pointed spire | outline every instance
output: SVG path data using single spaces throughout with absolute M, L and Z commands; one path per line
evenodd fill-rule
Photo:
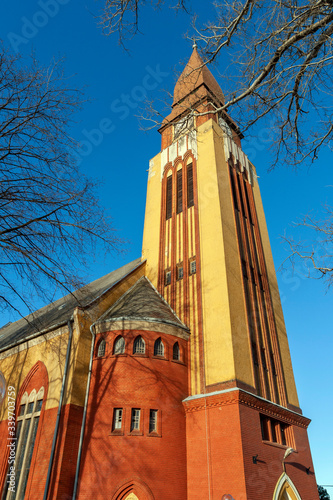
M 187 64 L 177 82 L 175 86 L 174 93 L 173 107 L 182 101 L 188 96 L 199 89 L 201 87 L 210 92 L 215 99 L 217 105 L 221 105 L 224 104 L 224 96 L 222 90 L 210 71 L 204 63 L 198 52 L 196 43 L 194 39 L 192 54 Z

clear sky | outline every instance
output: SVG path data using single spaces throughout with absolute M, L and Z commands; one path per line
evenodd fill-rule
M 87 175 L 100 179 L 99 197 L 110 212 L 120 236 L 128 241 L 126 254 L 110 256 L 105 262 L 98 254 L 87 271 L 89 281 L 95 279 L 140 256 L 145 202 L 148 162 L 160 149 L 160 137 L 158 131 L 140 132 L 137 116 L 143 98 L 158 99 L 163 88 L 172 92 L 176 77 L 173 69 L 180 71 L 192 52 L 191 43 L 182 36 L 190 27 L 190 18 L 167 7 L 155 12 L 147 6 L 139 35 L 128 44 L 129 54 L 118 46 L 116 36 L 104 37 L 97 18 L 101 4 L 97 0 L 31 0 L 27 3 L 16 0 L 2 0 L 0 23 L 0 37 L 15 49 L 26 54 L 32 51 L 43 64 L 48 64 L 52 58 L 65 57 L 65 70 L 73 85 L 84 89 L 88 100 L 73 127 L 73 134 L 82 144 L 82 149 L 78 151 L 82 170 Z M 312 419 L 309 429 L 309 437 L 318 484 L 333 485 L 332 377 L 333 330 L 332 325 L 332 291 L 327 292 L 322 281 L 306 280 L 304 268 L 299 265 L 294 276 L 289 268 L 285 274 L 278 273 L 278 277 L 299 398 L 304 415 Z M 314 165 L 296 172 L 281 166 L 271 173 L 266 172 L 270 157 L 269 144 L 265 140 L 265 130 L 258 126 L 258 139 L 249 139 L 245 149 L 257 169 L 276 268 L 280 266 L 288 254 L 280 236 L 284 234 L 296 234 L 291 224 L 304 214 L 320 212 L 324 203 L 332 204 L 332 172 L 333 154 L 327 145 Z M 195 0 L 191 3 L 201 19 L 214 19 L 214 8 L 210 2 Z M 219 62 L 220 66 L 227 63 L 223 58 Z M 211 70 L 217 77 L 218 67 Z M 327 488 L 333 497 L 333 488 Z M 307 236 L 301 232 L 302 239 Z

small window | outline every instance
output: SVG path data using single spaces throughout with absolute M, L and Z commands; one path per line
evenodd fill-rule
M 98 346 L 97 357 L 103 357 L 105 354 L 106 347 L 106 343 L 104 339 L 103 339 L 99 342 Z
M 144 354 L 145 352 L 145 342 L 141 336 L 136 337 L 136 338 L 134 342 L 133 349 L 133 354 Z
M 165 286 L 169 285 L 170 283 L 171 285 L 171 270 L 166 270 L 165 273 Z
M 132 410 L 131 417 L 131 431 L 138 430 L 140 430 L 140 416 L 141 410 L 137 408 L 133 408 Z
M 286 446 L 290 445 L 290 438 L 288 438 L 290 431 L 290 426 L 287 424 L 278 420 L 268 417 L 264 415 L 260 415 L 260 419 L 262 438 L 263 440 L 268 441 Z
M 178 264 L 176 270 L 177 268 L 177 277 L 176 275 L 177 280 L 179 280 L 183 279 L 184 274 L 184 270 L 182 262 L 181 264 Z
M 196 273 L 196 259 L 194 258 L 190 260 L 189 265 L 189 274 L 192 275 Z
M 122 336 L 118 336 L 114 344 L 114 347 L 113 354 L 123 354 L 125 351 L 125 340 Z
M 176 342 L 173 347 L 173 360 L 175 360 L 179 361 L 180 359 L 180 350 L 178 342 Z
M 150 411 L 149 422 L 149 433 L 157 432 L 157 426 L 158 410 L 151 409 Z
M 123 410 L 122 408 L 116 408 L 114 409 L 113 418 L 113 422 L 112 429 L 113 431 L 118 430 L 119 430 L 122 428 Z
M 164 356 L 164 345 L 161 339 L 162 338 L 160 338 L 156 340 L 154 346 L 154 356 Z

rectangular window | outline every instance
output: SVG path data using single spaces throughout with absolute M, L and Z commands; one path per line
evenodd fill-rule
M 157 424 L 158 410 L 154 410 L 152 409 L 150 410 L 149 425 L 149 433 L 156 432 L 157 432 Z
M 194 258 L 190 260 L 189 265 L 189 274 L 191 275 L 196 273 L 196 262 L 195 258 Z
M 165 273 L 165 286 L 169 285 L 170 283 L 171 285 L 171 270 L 166 270 Z
M 116 408 L 114 409 L 113 420 L 113 424 L 112 429 L 113 431 L 118 430 L 120 430 L 122 427 L 123 409 L 121 408 Z
M 260 415 L 261 431 L 262 435 L 262 439 L 265 440 L 269 441 L 270 440 L 269 427 L 269 418 L 262 415 Z
M 262 439 L 266 441 L 270 441 L 271 442 L 280 444 L 287 447 L 290 443 L 290 439 L 288 439 L 288 435 L 290 426 L 287 424 L 278 420 L 271 418 L 261 414 L 260 419 Z
M 166 219 L 168 219 L 172 217 L 172 176 L 169 176 L 167 179 L 166 194 Z
M 141 410 L 136 408 L 134 408 L 132 409 L 131 418 L 131 431 L 138 430 L 140 429 L 140 416 Z
M 176 210 L 177 214 L 181 213 L 183 209 L 183 199 L 182 180 L 182 169 L 177 171 L 177 205 Z
M 281 423 L 280 426 L 281 440 L 281 444 L 286 446 L 287 444 L 286 432 L 287 430 L 287 425 L 283 423 Z
M 188 208 L 194 206 L 194 199 L 193 180 L 193 165 L 192 163 L 187 166 L 187 206 Z
M 184 273 L 183 264 L 181 263 L 182 264 L 178 264 L 176 270 L 177 268 L 177 280 L 179 280 L 183 279 Z

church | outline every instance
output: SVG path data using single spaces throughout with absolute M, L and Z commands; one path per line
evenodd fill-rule
M 175 87 L 171 112 L 160 125 L 161 150 L 149 163 L 145 221 L 141 257 L 22 319 L 0 329 L 0 386 L 3 400 L 0 409 L 0 500 L 319 500 L 307 432 L 310 420 L 303 415 L 299 405 L 276 277 L 255 167 L 241 149 L 242 132 L 226 111 L 216 112 L 225 102 L 222 90 L 195 48 Z

